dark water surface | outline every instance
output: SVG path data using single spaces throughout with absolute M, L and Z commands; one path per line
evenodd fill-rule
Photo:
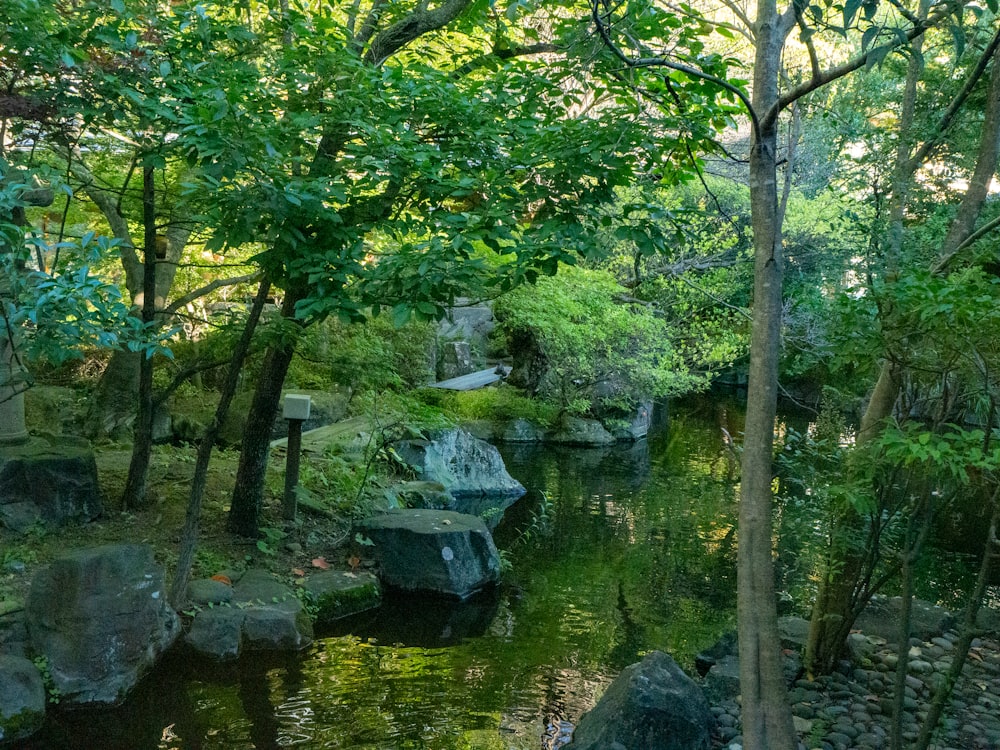
M 622 667 L 650 649 L 665 649 L 690 670 L 694 655 L 734 625 L 736 492 L 720 427 L 739 433 L 722 404 L 708 402 L 673 414 L 667 427 L 637 445 L 598 450 L 508 446 L 502 450 L 510 472 L 531 489 L 527 496 L 507 511 L 494 536 L 512 566 L 497 594 L 466 603 L 391 597 L 379 611 L 343 623 L 335 632 L 321 633 L 313 647 L 301 654 L 277 656 L 253 655 L 228 666 L 173 655 L 120 710 L 109 712 L 60 712 L 30 748 L 108 750 L 227 748 L 314 748 L 468 750 L 558 747 L 581 715 Z

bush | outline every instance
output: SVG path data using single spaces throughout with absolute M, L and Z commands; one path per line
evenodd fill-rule
M 652 305 L 631 299 L 609 272 L 564 266 L 557 276 L 542 278 L 534 285 L 521 287 L 496 301 L 495 310 L 501 331 L 515 360 L 511 380 L 531 393 L 551 399 L 568 411 L 583 412 L 598 403 L 625 407 L 641 399 L 670 396 L 707 387 L 710 378 L 685 360 L 682 351 L 682 335 Z

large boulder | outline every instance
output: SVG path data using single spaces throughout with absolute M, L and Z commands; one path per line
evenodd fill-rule
M 96 518 L 102 511 L 95 456 L 87 440 L 65 436 L 49 438 L 36 437 L 23 444 L 3 446 L 0 450 L 0 524 L 17 531 L 23 531 L 40 522 L 58 525 L 74 522 L 85 522 Z
M 500 574 L 499 555 L 485 522 L 480 517 L 443 510 L 396 509 L 362 521 L 357 526 L 357 532 L 371 539 L 383 582 L 390 586 L 410 591 L 426 591 L 463 599 L 497 582 Z
M 467 341 L 451 341 L 440 344 L 437 362 L 437 376 L 440 381 L 444 381 L 471 373 L 475 370 L 470 346 Z
M 611 431 L 615 438 L 619 440 L 637 440 L 647 436 L 652 427 L 653 422 L 654 406 L 653 402 L 647 400 L 639 403 L 629 415 L 622 419 L 614 421 L 617 423 Z
M 609 687 L 596 706 L 582 717 L 565 750 L 709 750 L 714 719 L 707 701 L 700 688 L 680 668 L 668 654 L 654 650 L 640 662 L 625 668 Z
M 484 351 L 489 347 L 489 338 L 495 327 L 492 308 L 489 302 L 472 304 L 470 299 L 460 298 L 456 300 L 456 306 L 450 309 L 446 318 L 438 322 L 438 338 L 445 341 L 454 340 L 468 341 L 476 349 Z
M 498 503 L 506 505 L 524 494 L 525 488 L 508 473 L 499 453 L 495 447 L 461 429 L 433 430 L 426 440 L 408 440 L 395 443 L 396 450 L 406 462 L 414 467 L 422 480 L 439 483 L 454 499 L 454 504 L 448 508 L 472 514 Z
M 45 716 L 46 694 L 42 677 L 36 666 L 26 659 L 14 656 L 0 655 L 0 745 L 29 737 L 41 728 Z
M 154 563 L 152 549 L 145 545 L 109 545 L 73 552 L 56 560 L 34 578 L 27 603 L 27 624 L 34 651 L 46 659 L 53 686 L 60 693 L 63 704 L 119 704 L 181 632 L 178 617 L 166 602 L 163 571 Z
M 537 443 L 545 440 L 545 430 L 538 425 L 523 418 L 518 418 L 509 422 L 503 427 L 502 431 L 499 435 L 499 439 L 504 442 L 515 443 Z

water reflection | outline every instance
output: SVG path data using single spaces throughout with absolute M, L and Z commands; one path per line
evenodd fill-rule
M 668 430 L 633 445 L 591 450 L 538 446 L 503 446 L 509 472 L 530 490 L 507 511 L 494 536 L 512 566 L 502 586 L 490 595 L 462 603 L 391 595 L 381 610 L 346 621 L 320 637 L 308 653 L 289 656 L 253 655 L 232 666 L 175 658 L 119 712 L 60 714 L 31 749 L 174 750 L 228 748 L 416 748 L 438 750 L 559 747 L 571 727 L 621 668 L 652 648 L 667 650 L 691 669 L 694 655 L 733 625 L 735 596 L 735 487 L 727 478 L 727 455 L 717 403 L 708 402 L 703 411 L 675 415 Z
M 352 634 L 366 641 L 410 647 L 436 648 L 457 644 L 467 639 L 484 636 L 497 618 L 501 600 L 499 592 L 493 589 L 461 602 L 443 598 L 388 591 L 381 608 L 348 618 L 335 624 L 329 632 L 334 636 Z

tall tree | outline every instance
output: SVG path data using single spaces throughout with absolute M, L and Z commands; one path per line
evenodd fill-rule
M 390 311 L 395 319 L 438 317 L 462 293 L 491 294 L 555 269 L 588 247 L 578 216 L 590 202 L 609 198 L 630 172 L 640 134 L 637 127 L 602 128 L 595 118 L 573 117 L 583 106 L 579 89 L 557 59 L 531 62 L 538 54 L 566 53 L 555 41 L 559 13 L 540 18 L 540 31 L 518 19 L 530 8 L 520 3 L 504 9 L 455 0 L 440 3 L 354 4 L 332 17 L 292 16 L 295 43 L 282 46 L 277 65 L 296 70 L 300 81 L 283 117 L 284 141 L 270 140 L 255 167 L 270 160 L 268 174 L 222 186 L 229 192 L 225 224 L 268 244 L 261 261 L 268 276 L 283 289 L 284 333 L 268 350 L 251 407 L 229 519 L 230 530 L 252 537 L 258 529 L 270 434 L 282 386 L 301 326 L 328 314 L 355 320 L 365 311 Z M 613 107 L 609 99 L 591 110 Z M 323 36 L 312 30 L 323 20 Z M 325 71 L 341 71 L 332 81 Z M 486 262 L 486 251 L 498 262 Z
M 957 10 L 949 3 L 933 5 L 926 20 L 909 11 L 901 12 L 903 25 L 883 23 L 876 3 L 850 2 L 836 9 L 793 3 L 781 9 L 774 0 L 761 0 L 752 21 L 738 3 L 726 3 L 754 45 L 752 96 L 703 63 L 701 57 L 678 57 L 674 39 L 636 37 L 636 27 L 651 27 L 641 16 L 669 12 L 650 2 L 621 12 L 594 1 L 592 15 L 599 33 L 617 57 L 636 71 L 665 69 L 715 85 L 715 89 L 738 97 L 753 126 L 749 170 L 755 265 L 752 335 L 746 422 L 743 446 L 738 561 L 738 611 L 744 747 L 756 750 L 793 750 L 797 744 L 781 668 L 774 587 L 772 519 L 772 463 L 782 316 L 782 203 L 779 199 L 778 165 L 781 160 L 778 137 L 779 117 L 793 104 L 834 81 L 884 59 L 888 53 L 922 35 L 928 27 L 942 22 Z M 844 35 L 858 28 L 865 25 L 861 53 L 823 69 L 813 37 L 824 29 Z M 809 56 L 809 71 L 798 79 L 783 75 L 782 61 L 790 35 L 796 28 Z M 706 33 L 715 27 L 708 18 L 692 16 L 688 24 Z

